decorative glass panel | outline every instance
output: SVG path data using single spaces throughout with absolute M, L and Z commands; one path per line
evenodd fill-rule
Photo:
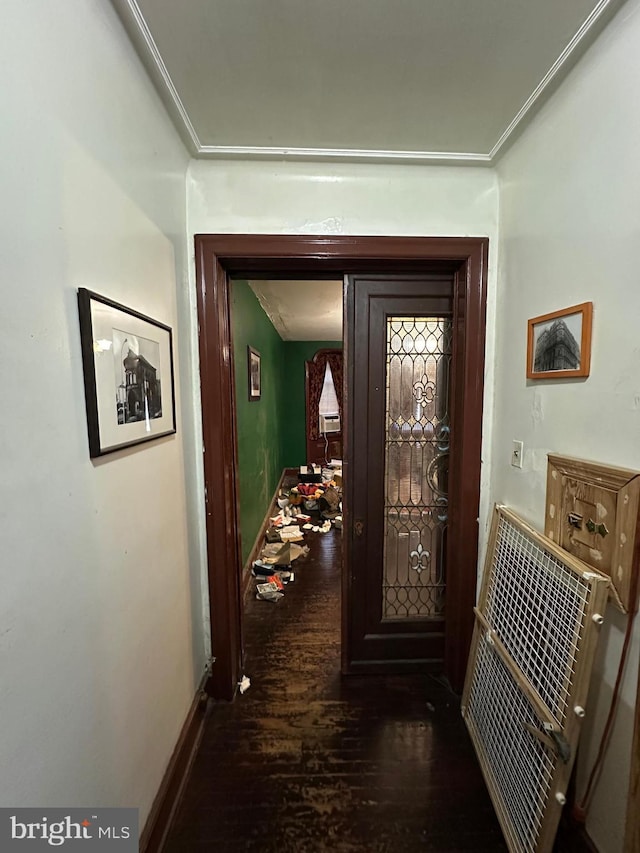
M 449 377 L 451 358 L 451 322 L 445 318 L 419 317 L 388 317 L 387 322 L 385 441 L 385 541 L 383 564 L 383 618 L 392 620 L 407 618 L 441 618 L 444 614 L 446 533 L 448 510 L 449 400 Z

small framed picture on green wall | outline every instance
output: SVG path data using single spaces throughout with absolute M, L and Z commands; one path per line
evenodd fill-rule
M 247 347 L 248 367 L 248 397 L 249 401 L 256 401 L 260 400 L 261 394 L 261 357 L 259 352 L 250 346 Z

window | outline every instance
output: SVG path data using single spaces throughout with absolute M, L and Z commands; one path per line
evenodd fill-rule
M 333 377 L 329 363 L 327 361 L 324 377 L 324 381 L 319 403 L 318 411 L 320 415 L 337 415 L 339 412 L 339 407 Z
M 325 440 L 327 433 L 333 434 L 334 439 L 331 443 L 329 452 L 333 458 L 341 458 L 341 437 L 343 366 L 343 358 L 342 351 L 338 349 L 322 349 L 317 351 L 312 359 L 305 362 L 306 429 L 307 433 L 307 463 L 322 462 L 325 458 Z M 329 425 L 323 420 L 329 418 Z M 324 421 L 321 427 L 320 418 Z

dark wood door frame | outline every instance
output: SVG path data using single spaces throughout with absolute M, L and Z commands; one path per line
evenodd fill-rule
M 462 686 L 473 624 L 477 569 L 478 531 L 488 238 L 456 238 L 244 235 L 195 235 L 196 277 L 202 411 L 208 578 L 213 666 L 207 689 L 214 698 L 232 700 L 242 673 L 242 610 L 236 477 L 237 459 L 229 288 L 229 276 L 324 276 L 329 274 L 433 271 L 439 269 L 455 272 L 456 315 L 462 325 L 460 358 L 464 363 L 462 388 L 454 405 L 464 408 L 464 431 L 451 462 L 465 473 L 455 529 L 464 537 L 456 580 L 447 596 L 455 597 L 457 617 L 447 627 L 448 640 L 445 645 L 445 672 L 456 689 Z M 349 566 L 343 570 L 343 613 L 349 606 Z M 350 483 L 348 463 L 344 472 L 347 491 Z M 344 439 L 349 440 L 348 419 L 344 425 Z M 350 355 L 345 351 L 345 369 Z M 343 615 L 343 650 L 345 620 Z

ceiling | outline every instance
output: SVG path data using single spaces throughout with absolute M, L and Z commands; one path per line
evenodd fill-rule
M 342 339 L 343 281 L 334 281 L 250 280 L 249 284 L 267 315 L 283 340 L 292 341 L 337 341 Z
M 258 157 L 491 163 L 591 42 L 624 0 L 312 0 L 113 0 L 192 154 L 203 157 Z

